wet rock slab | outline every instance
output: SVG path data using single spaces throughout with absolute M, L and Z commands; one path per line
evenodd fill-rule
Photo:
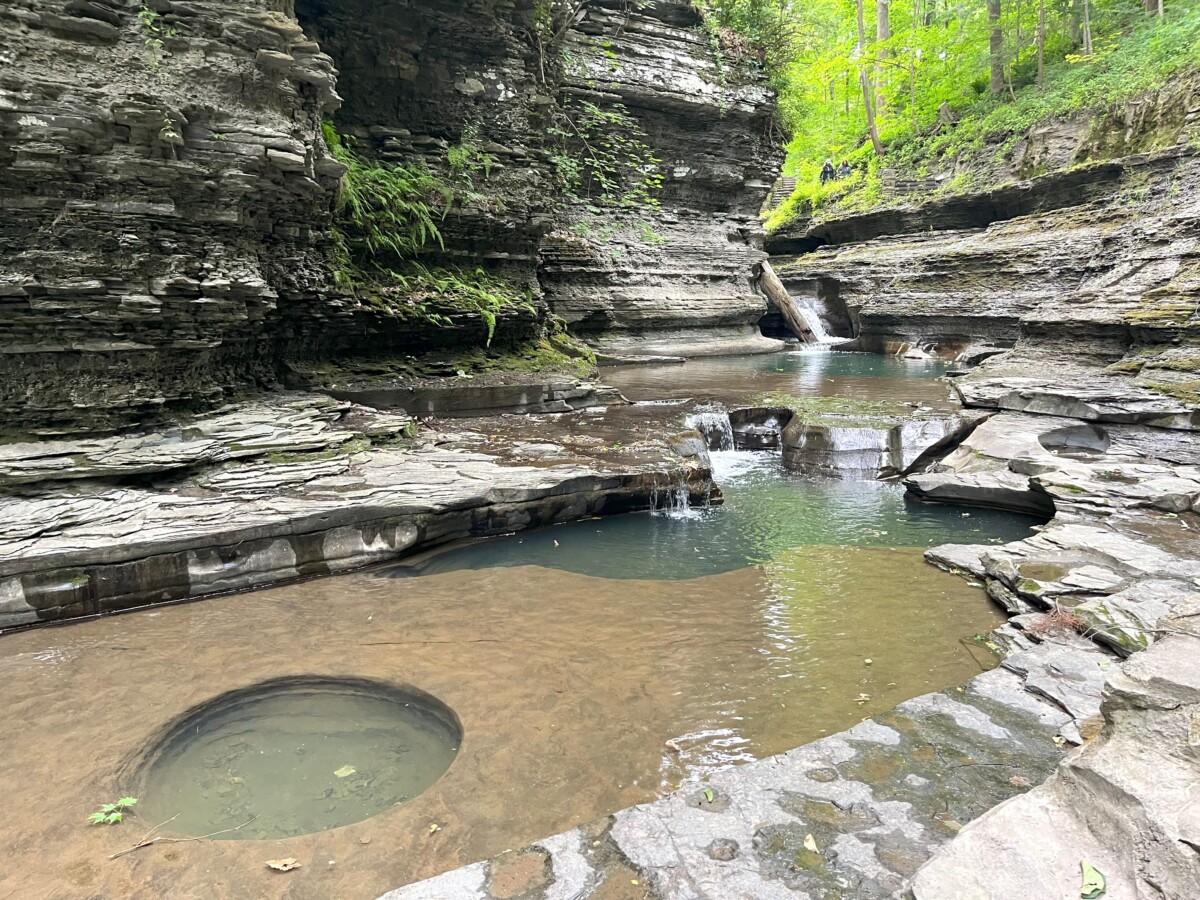
M 1194 602 L 1161 622 L 1173 632 L 1111 673 L 1104 690 L 1105 729 L 1097 738 L 1069 755 L 1055 775 L 1032 792 L 1006 802 L 968 826 L 946 850 L 917 873 L 912 886 L 917 900 L 955 896 L 986 898 L 1077 896 L 1081 885 L 1081 863 L 1086 861 L 1107 877 L 1107 897 L 1200 897 L 1200 867 L 1196 866 L 1200 834 L 1200 765 L 1196 752 L 1200 702 L 1200 631 L 1195 624 L 1200 605 Z
M 587 419 L 570 431 L 574 442 L 516 440 L 498 433 L 418 431 L 406 415 L 380 412 L 318 395 L 294 394 L 270 398 L 161 432 L 79 442 L 45 442 L 10 445 L 0 450 L 0 629 L 346 571 L 448 541 L 501 533 L 598 514 L 646 508 L 669 489 L 709 501 L 720 499 L 712 485 L 703 448 L 656 433 L 617 454 L 605 437 L 587 442 Z
M 919 697 L 844 732 L 767 759 L 723 771 L 702 783 L 686 783 L 663 800 L 619 812 L 609 820 L 533 845 L 549 853 L 554 881 L 527 894 L 533 898 L 609 897 L 606 871 L 580 851 L 610 846 L 632 869 L 631 881 L 650 885 L 655 898 L 824 898 L 897 896 L 928 857 L 976 816 L 1046 778 L 1062 757 L 1056 734 L 1072 720 L 1061 708 L 1036 698 L 1013 671 L 999 668 L 980 675 L 963 687 Z M 488 875 L 506 863 L 502 857 L 387 893 L 386 900 L 425 900 L 436 897 L 492 900 L 501 896 L 490 884 Z M 1046 655 L 1090 651 L 1047 644 Z

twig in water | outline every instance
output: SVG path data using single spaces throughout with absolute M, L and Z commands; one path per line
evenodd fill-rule
M 142 840 L 130 847 L 109 856 L 110 861 L 145 847 L 161 843 L 177 843 L 201 841 L 223 834 L 233 832 L 245 827 L 258 818 L 257 814 L 238 826 L 217 831 L 201 836 L 182 838 L 168 838 L 160 835 L 150 838 L 149 836 L 162 827 L 177 818 L 179 814 L 150 830 Z

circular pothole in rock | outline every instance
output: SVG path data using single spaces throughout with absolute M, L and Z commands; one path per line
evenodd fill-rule
M 461 725 L 449 707 L 425 693 L 368 680 L 312 678 L 295 678 L 268 682 L 220 696 L 190 712 L 168 728 L 146 755 L 135 777 L 142 820 L 167 823 L 165 830 L 218 839 L 278 839 L 316 832 L 359 822 L 413 798 L 435 783 L 454 761 L 462 735 Z

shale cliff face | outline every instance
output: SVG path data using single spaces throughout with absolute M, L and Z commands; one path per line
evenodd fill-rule
M 1162 347 L 1194 341 L 1199 259 L 1195 236 L 1200 166 L 1193 143 L 1200 134 L 1200 78 L 1192 77 L 1104 116 L 1038 126 L 990 178 L 1001 181 L 1031 172 L 1042 173 L 986 191 L 903 203 L 828 222 L 799 221 L 769 239 L 776 269 L 793 293 L 812 296 L 844 320 L 861 349 L 891 352 L 916 343 L 951 357 L 971 344 L 1009 348 L 1020 338 L 1071 365 L 1119 363 L 1128 351 L 1137 358 L 1114 371 L 1135 372 Z
M 187 3 L 126 0 L 18 0 L 0 8 L 5 44 L 0 60 L 0 305 L 0 409 L 16 430 L 56 432 L 117 428 L 168 411 L 210 407 L 245 389 L 310 384 L 322 361 L 356 356 L 380 360 L 482 339 L 484 324 L 464 319 L 439 330 L 370 308 L 335 287 L 329 268 L 330 226 L 341 167 L 321 139 L 320 123 L 331 116 L 365 154 L 400 163 L 424 158 L 435 170 L 446 165 L 447 150 L 468 135 L 495 161 L 476 198 L 456 206 L 442 224 L 441 261 L 484 266 L 527 288 L 596 342 L 622 343 L 612 335 L 676 329 L 682 337 L 727 339 L 757 320 L 763 305 L 748 281 L 759 252 L 754 217 L 776 164 L 768 139 L 773 103 L 767 91 L 731 71 L 719 71 L 689 4 L 668 0 L 642 4 L 595 0 L 564 40 L 563 63 L 534 50 L 535 3 L 437 0 L 203 0 Z M 643 129 L 665 175 L 661 207 L 619 220 L 562 201 L 547 135 L 549 112 L 566 91 L 604 108 L 621 102 Z M 533 335 L 537 318 L 523 313 L 501 323 L 499 341 Z M 581 224 L 591 217 L 606 231 L 589 234 Z
M 304 279 L 320 283 L 312 250 L 328 220 L 329 202 L 341 171 L 316 140 L 320 117 L 335 104 L 333 64 L 286 14 L 263 3 L 157 4 L 174 10 L 151 27 L 138 18 L 139 5 L 123 0 L 68 2 L 21 0 L 0 6 L 0 29 L 5 35 L 0 91 L 0 294 L 0 408 L 9 427 L 104 428 L 136 420 L 168 407 L 209 405 L 236 388 L 273 381 L 270 329 L 280 319 L 280 293 Z
M 772 135 L 773 101 L 768 91 L 748 73 L 724 65 L 713 55 L 697 14 L 687 2 L 656 2 L 632 13 L 627 2 L 598 3 L 571 33 L 565 48 L 564 94 L 605 108 L 621 103 L 643 129 L 662 162 L 661 208 L 644 208 L 622 217 L 614 234 L 610 216 L 588 212 L 585 204 L 574 204 L 570 226 L 554 231 L 543 244 L 543 280 L 552 306 L 576 332 L 612 352 L 692 352 L 715 349 L 724 352 L 771 347 L 756 331 L 765 303 L 749 283 L 753 266 L 761 260 L 757 214 L 781 162 Z

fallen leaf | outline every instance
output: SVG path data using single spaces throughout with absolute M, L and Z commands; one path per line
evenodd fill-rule
M 712 803 L 714 800 L 714 793 L 711 789 L 705 788 L 703 793 L 708 803 Z
M 289 872 L 302 866 L 295 858 L 288 858 L 270 860 L 266 862 L 267 867 L 280 872 Z
M 864 659 L 864 664 L 869 666 L 873 664 L 873 659 L 869 658 L 865 658 L 867 659 Z
M 339 778 L 345 778 L 356 773 L 356 768 L 349 765 L 345 765 L 334 772 L 335 776 Z
M 372 838 L 368 836 L 360 838 L 360 844 L 365 845 L 370 845 Z
M 806 835 L 803 844 L 805 849 L 813 853 L 819 852 L 815 839 L 811 833 Z
M 1066 739 L 1060 735 L 1056 735 L 1053 739 L 1056 746 L 1061 749 L 1066 746 Z
M 1080 861 L 1083 880 L 1079 896 L 1085 900 L 1094 900 L 1104 895 L 1106 891 L 1106 877 L 1086 861 Z
M 636 886 L 640 882 L 636 879 L 631 879 L 631 884 Z
M 429 828 L 429 833 L 432 834 L 440 830 L 441 826 L 436 823 L 432 823 Z

